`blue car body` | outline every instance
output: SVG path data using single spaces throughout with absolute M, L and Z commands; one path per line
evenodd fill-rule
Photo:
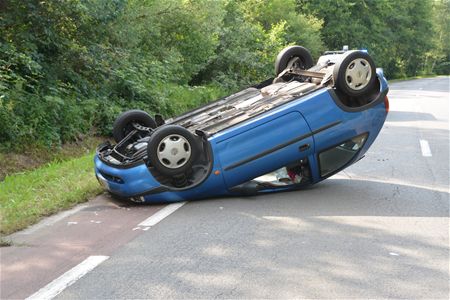
M 126 167 L 116 167 L 106 162 L 98 153 L 95 157 L 95 172 L 98 179 L 112 194 L 137 201 L 154 202 L 172 202 L 228 195 L 238 195 L 247 194 L 248 189 L 240 188 L 255 178 L 301 159 L 307 159 L 310 173 L 307 184 L 315 184 L 336 173 L 362 158 L 374 141 L 384 124 L 388 109 L 387 96 L 388 86 L 381 69 L 377 69 L 378 91 L 372 100 L 365 105 L 356 108 L 343 105 L 332 87 L 324 87 L 299 97 L 238 124 L 217 132 L 207 137 L 210 156 L 212 161 L 207 175 L 201 181 L 188 188 L 177 188 L 161 184 L 149 170 L 148 165 L 145 161 Z M 334 169 L 325 171 L 321 169 L 321 153 L 344 144 L 349 140 L 363 136 L 361 146 L 341 165 L 335 165 Z M 297 184 L 291 184 L 284 186 L 255 189 L 255 193 L 264 193 L 283 190 L 296 189 L 305 185 Z M 358 148 L 352 143 L 350 150 Z

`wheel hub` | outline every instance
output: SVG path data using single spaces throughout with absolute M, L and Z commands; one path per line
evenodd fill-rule
M 352 61 L 351 62 L 346 69 L 345 75 L 345 79 L 347 84 L 351 89 L 356 90 L 360 90 L 366 87 L 370 81 L 372 74 L 372 69 L 368 61 L 362 58 L 359 58 Z
M 157 155 L 159 162 L 168 168 L 173 169 L 179 168 L 185 165 L 188 161 L 191 156 L 191 146 L 186 138 L 181 135 L 177 134 L 172 134 L 162 139 L 158 146 L 157 151 Z

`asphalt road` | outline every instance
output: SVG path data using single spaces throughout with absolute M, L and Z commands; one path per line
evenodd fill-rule
M 253 197 L 211 199 L 188 203 L 148 230 L 142 231 L 109 252 L 109 258 L 57 296 L 58 299 L 166 298 L 402 298 L 449 299 L 449 127 L 450 77 L 440 77 L 401 82 L 391 84 L 389 96 L 391 109 L 386 123 L 378 138 L 363 160 L 333 177 L 307 190 Z M 99 248 L 96 254 L 101 256 L 104 248 Z M 131 212 L 122 209 L 124 215 Z

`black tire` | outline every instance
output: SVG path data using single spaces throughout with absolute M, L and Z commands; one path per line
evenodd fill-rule
M 134 128 L 132 124 L 135 123 L 146 127 L 155 128 L 157 127 L 156 123 L 150 115 L 144 111 L 140 110 L 130 110 L 123 113 L 117 117 L 113 125 L 113 136 L 115 141 L 119 142 L 131 132 Z
M 312 67 L 314 63 L 313 59 L 309 50 L 301 46 L 290 46 L 283 49 L 278 55 L 275 62 L 275 73 L 277 77 L 287 66 L 289 62 L 294 58 L 297 57 L 299 58 L 298 65 L 301 69 L 306 70 Z
M 199 152 L 196 140 L 192 133 L 183 127 L 178 125 L 165 125 L 158 128 L 152 135 L 148 143 L 147 150 L 147 154 L 151 164 L 158 171 L 162 174 L 168 176 L 173 176 L 182 174 L 191 169 L 193 163 L 198 156 Z
M 351 97 L 358 97 L 370 93 L 376 80 L 376 69 L 374 61 L 367 52 L 356 50 L 347 52 L 343 55 L 342 60 L 335 64 L 333 71 L 333 76 L 336 88 L 343 93 Z

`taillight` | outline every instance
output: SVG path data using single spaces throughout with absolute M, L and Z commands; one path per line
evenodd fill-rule
M 387 114 L 389 111 L 389 101 L 387 96 L 385 96 L 384 101 L 386 112 Z

